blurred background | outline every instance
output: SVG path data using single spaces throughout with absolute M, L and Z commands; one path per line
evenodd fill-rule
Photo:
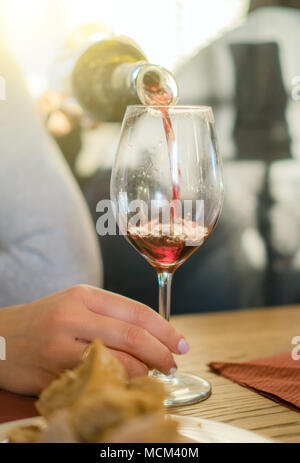
M 60 77 L 61 69 L 60 59 L 70 38 L 83 25 L 100 28 L 104 35 L 116 34 L 129 36 L 139 44 L 150 62 L 163 65 L 173 71 L 179 83 L 180 104 L 211 105 L 214 111 L 220 151 L 224 160 L 225 180 L 225 202 L 221 219 L 209 240 L 174 275 L 172 313 L 204 312 L 300 302 L 300 54 L 300 0 L 209 0 L 154 0 L 150 2 L 138 0 L 84 0 L 0 0 L 0 39 L 13 55 L 23 71 L 30 91 L 49 131 L 56 140 L 86 198 L 95 222 L 97 218 L 96 203 L 109 197 L 110 172 L 117 146 L 120 124 L 95 122 L 87 119 L 75 103 L 67 112 L 61 109 Z M 154 269 L 121 237 L 99 237 L 103 254 L 105 288 L 139 300 L 153 307 L 157 307 L 157 290 Z

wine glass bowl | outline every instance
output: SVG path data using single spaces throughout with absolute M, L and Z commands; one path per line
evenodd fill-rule
M 192 106 L 147 106 L 137 105 L 128 107 L 123 120 L 119 144 L 111 178 L 111 198 L 115 206 L 116 219 L 120 229 L 127 239 L 146 259 L 157 270 L 159 286 L 159 313 L 168 320 L 170 315 L 170 300 L 172 276 L 178 267 L 206 241 L 215 226 L 222 208 L 223 194 L 222 167 L 218 152 L 215 134 L 213 113 L 210 107 Z M 196 376 L 183 373 L 168 377 L 156 371 L 152 374 L 166 383 L 169 394 L 165 405 L 177 405 L 196 402 L 209 396 L 211 389 L 210 384 L 205 380 Z

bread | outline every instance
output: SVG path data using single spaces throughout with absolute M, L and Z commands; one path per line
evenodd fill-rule
M 39 440 L 41 433 L 42 429 L 38 426 L 33 425 L 29 426 L 22 426 L 13 428 L 9 433 L 8 432 L 7 438 L 10 443 L 37 443 Z
M 38 410 L 45 419 L 47 424 L 46 429 L 36 429 L 35 427 L 19 428 L 12 433 L 10 439 L 15 442 L 163 442 L 174 442 L 179 441 L 175 423 L 165 419 L 163 401 L 165 397 L 165 390 L 163 384 L 147 376 L 129 380 L 124 368 L 99 341 L 95 341 L 90 347 L 81 364 L 72 371 L 67 371 L 49 385 L 42 393 L 36 405 Z
M 165 418 L 164 412 L 158 412 L 154 413 L 150 413 L 136 417 L 133 419 L 119 425 L 99 435 L 99 437 L 95 439 L 95 442 L 102 443 L 172 443 L 179 442 L 179 438 L 175 421 Z
M 127 375 L 124 368 L 121 363 L 112 356 L 98 339 L 88 348 L 84 359 L 78 367 L 73 370 L 68 370 L 61 375 L 58 379 L 53 381 L 41 394 L 39 400 L 35 403 L 40 414 L 45 417 L 49 416 L 56 410 L 70 406 L 76 399 L 84 394 L 89 394 L 94 391 L 98 391 L 104 384 L 121 384 L 127 381 Z

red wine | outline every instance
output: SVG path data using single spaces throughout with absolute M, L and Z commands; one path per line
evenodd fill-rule
M 170 171 L 172 186 L 172 201 L 179 200 L 180 192 L 179 179 L 180 175 L 180 171 L 177 165 L 178 161 L 175 156 L 174 143 L 175 145 L 175 137 L 171 121 L 168 112 L 168 108 L 161 108 L 162 115 L 163 119 L 164 130 L 166 138 L 168 148 L 168 152 L 170 164 Z M 174 176 L 174 172 L 178 172 L 175 176 L 175 179 Z
M 149 104 L 158 106 L 162 114 L 163 124 L 167 145 L 170 164 L 170 172 L 172 187 L 172 202 L 178 200 L 180 195 L 180 188 L 179 184 L 180 174 L 180 170 L 177 165 L 178 161 L 176 158 L 176 152 L 174 148 L 175 142 L 175 136 L 170 118 L 168 112 L 168 107 L 173 101 L 173 94 L 165 88 L 161 88 L 160 82 L 153 77 L 149 83 L 149 85 L 145 87 L 147 94 Z M 172 208 L 172 218 L 175 219 L 175 210 L 173 205 Z
M 179 185 L 181 173 L 178 164 L 177 152 L 175 148 L 176 139 L 169 114 L 168 106 L 173 103 L 173 96 L 171 92 L 161 86 L 154 73 L 153 75 L 148 74 L 149 81 L 144 87 L 147 94 L 147 99 L 150 105 L 157 106 L 162 115 L 163 125 L 167 144 L 170 167 L 170 173 L 172 190 L 171 205 L 170 224 L 166 224 L 149 222 L 146 226 L 130 228 L 127 232 L 127 238 L 130 242 L 149 262 L 157 271 L 166 271 L 171 273 L 175 271 L 192 253 L 196 251 L 208 236 L 210 232 L 205 228 L 201 227 L 195 222 L 184 222 L 181 217 L 177 217 L 175 204 L 180 198 L 180 185 Z M 165 231 L 168 226 L 169 230 Z
M 165 271 L 172 273 L 194 252 L 200 247 L 203 242 L 207 239 L 209 232 L 207 228 L 200 227 L 197 223 L 189 221 L 184 223 L 183 220 L 181 224 L 177 223 L 173 224 L 172 229 L 173 233 L 167 234 L 170 224 L 165 224 L 149 222 L 147 226 L 133 227 L 127 231 L 127 239 L 147 260 L 157 271 Z

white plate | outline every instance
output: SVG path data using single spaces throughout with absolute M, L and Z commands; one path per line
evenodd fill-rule
M 276 442 L 252 432 L 219 422 L 192 417 L 175 415 L 169 415 L 178 422 L 178 430 L 181 435 L 190 439 L 198 443 L 271 443 Z
M 181 435 L 198 443 L 271 443 L 275 441 L 261 436 L 252 432 L 246 430 L 222 423 L 198 418 L 175 415 L 167 415 L 178 422 L 178 430 Z M 23 425 L 34 425 L 45 422 L 39 417 L 26 419 L 0 424 L 0 442 L 6 442 L 6 437 L 8 433 L 13 427 Z

